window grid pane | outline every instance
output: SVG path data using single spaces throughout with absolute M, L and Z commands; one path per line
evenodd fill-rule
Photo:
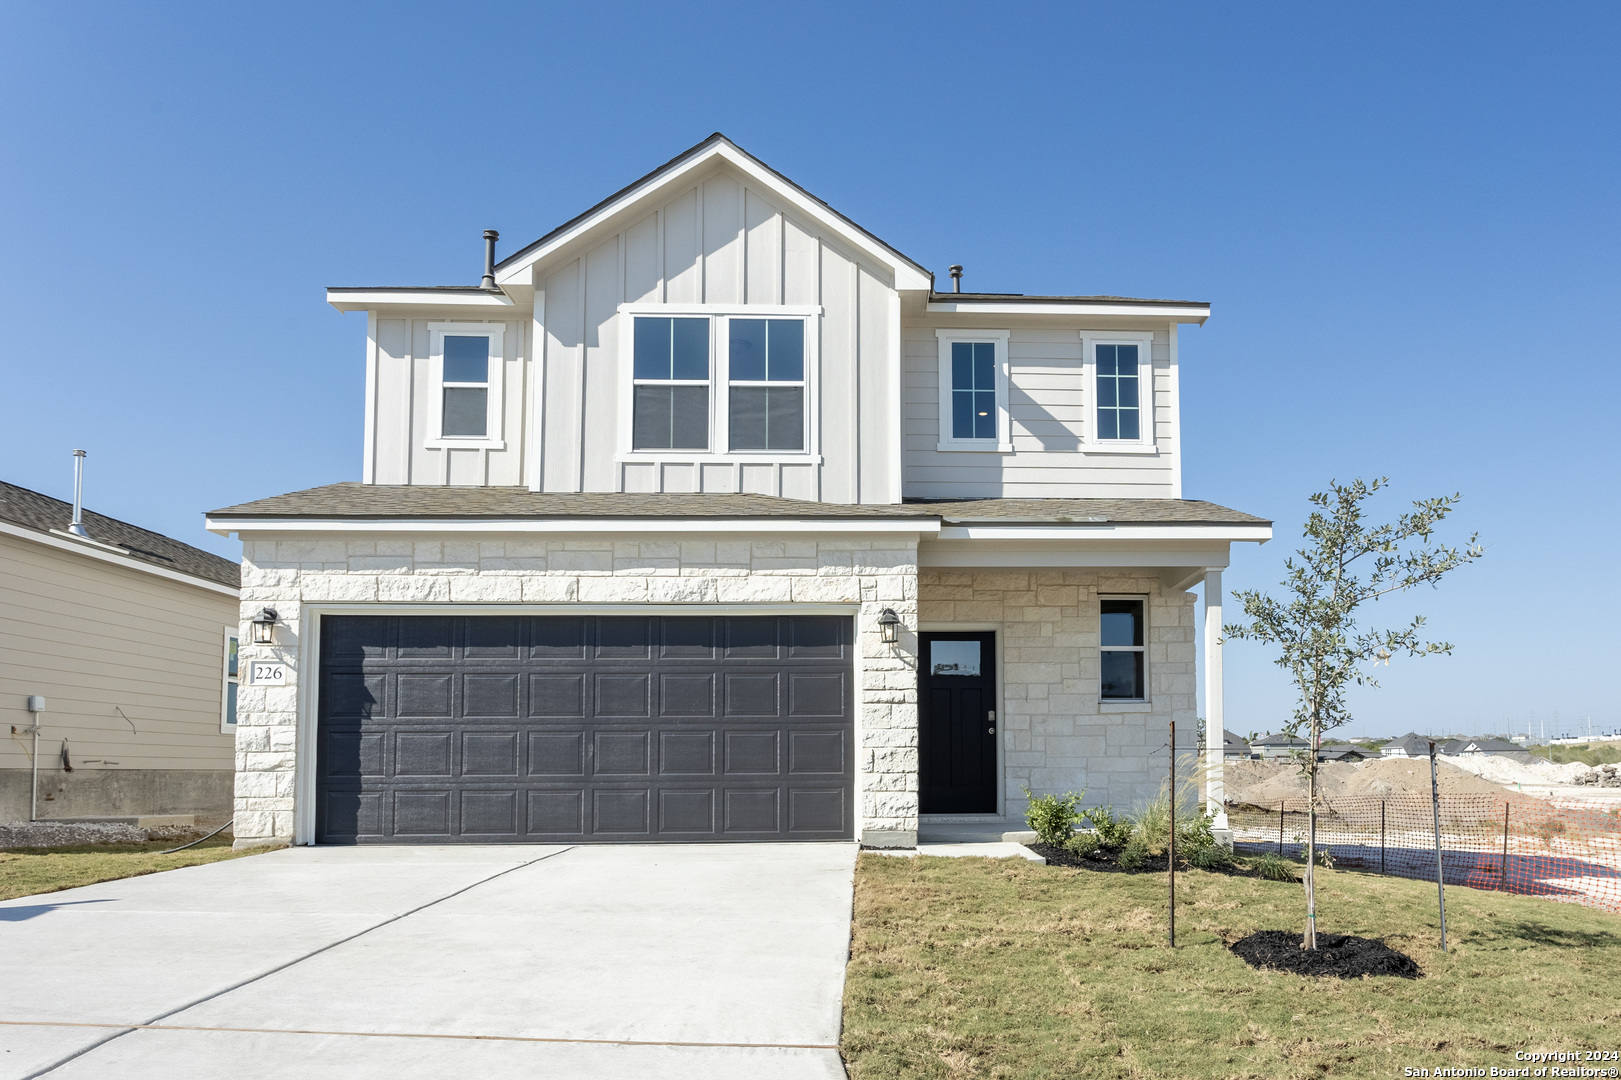
M 443 391 L 442 435 L 449 437 L 484 437 L 487 432 L 487 389 L 483 387 L 446 387 Z
M 729 411 L 730 445 L 732 450 L 773 450 L 798 451 L 804 448 L 804 393 L 802 387 L 766 386 L 740 386 L 731 388 Z
M 952 438 L 992 441 L 998 439 L 996 397 L 995 344 L 987 342 L 953 342 L 951 354 L 952 384 Z
M 442 338 L 443 367 L 442 378 L 444 383 L 462 383 L 483 384 L 489 382 L 489 340 L 487 336 L 447 335 Z
M 1140 439 L 1140 387 L 1138 345 L 1096 345 L 1097 437 L 1101 440 L 1117 440 L 1136 441 Z
M 1103 700 L 1146 700 L 1145 661 L 1145 602 L 1139 599 L 1101 599 L 1099 603 L 1100 625 L 1100 695 Z

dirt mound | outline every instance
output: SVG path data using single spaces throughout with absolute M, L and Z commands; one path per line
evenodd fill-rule
M 1303 950 L 1303 934 L 1280 931 L 1262 931 L 1239 940 L 1230 947 L 1235 954 L 1255 968 L 1286 971 L 1302 975 L 1335 977 L 1346 979 L 1367 976 L 1385 976 L 1415 979 L 1422 975 L 1415 961 L 1380 942 L 1350 935 L 1318 934 L 1318 949 Z
M 1381 758 L 1362 763 L 1329 762 L 1319 765 L 1319 793 L 1328 800 L 1356 797 L 1379 798 L 1400 795 L 1428 795 L 1431 789 L 1428 759 Z M 1283 761 L 1243 761 L 1228 763 L 1224 771 L 1228 802 L 1274 808 L 1282 800 L 1304 800 L 1308 793 L 1308 780 L 1298 763 Z M 1442 794 L 1491 794 L 1503 792 L 1500 785 L 1444 762 L 1437 767 L 1437 783 Z
M 1526 762 L 1504 755 L 1467 755 L 1463 756 L 1442 756 L 1441 761 L 1505 786 L 1524 784 L 1548 786 L 1578 784 L 1592 769 L 1579 762 L 1558 764 L 1539 758 Z

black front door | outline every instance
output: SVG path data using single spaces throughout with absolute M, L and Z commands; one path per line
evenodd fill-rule
M 919 701 L 920 705 L 920 812 L 935 814 L 996 812 L 995 633 L 920 633 Z

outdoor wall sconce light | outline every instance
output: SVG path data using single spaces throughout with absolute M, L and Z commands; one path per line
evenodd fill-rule
M 252 642 L 257 645 L 266 645 L 273 644 L 274 634 L 274 628 L 278 620 L 278 613 L 272 608 L 267 607 L 262 609 L 260 613 L 251 620 L 252 633 L 251 638 Z
M 893 644 L 897 642 L 901 621 L 893 609 L 885 608 L 877 620 L 883 642 L 887 644 Z

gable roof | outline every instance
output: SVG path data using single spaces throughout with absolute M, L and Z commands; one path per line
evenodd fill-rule
M 912 259 L 740 147 L 718 131 L 496 264 L 495 277 L 498 285 L 529 283 L 522 275 L 529 267 L 602 221 L 715 160 L 724 160 L 789 201 L 801 212 L 841 234 L 896 270 L 896 288 L 933 290 L 933 274 Z
M 1277 733 L 1267 735 L 1252 741 L 1251 746 L 1271 746 L 1306 747 L 1310 745 L 1308 740 L 1285 733 Z
M 1382 745 L 1380 749 L 1381 753 L 1389 749 L 1401 749 L 1410 756 L 1427 756 L 1430 739 L 1412 732 Z
M 119 549 L 115 554 L 164 570 L 197 578 L 235 589 L 240 587 L 240 567 L 238 563 L 155 532 L 84 509 L 83 520 L 91 539 L 98 544 Z M 35 491 L 0 481 L 0 521 L 54 539 L 66 539 L 69 544 L 81 542 L 76 538 L 51 535 L 65 533 L 72 520 L 72 504 Z M 85 545 L 85 553 L 96 554 L 106 550 Z

